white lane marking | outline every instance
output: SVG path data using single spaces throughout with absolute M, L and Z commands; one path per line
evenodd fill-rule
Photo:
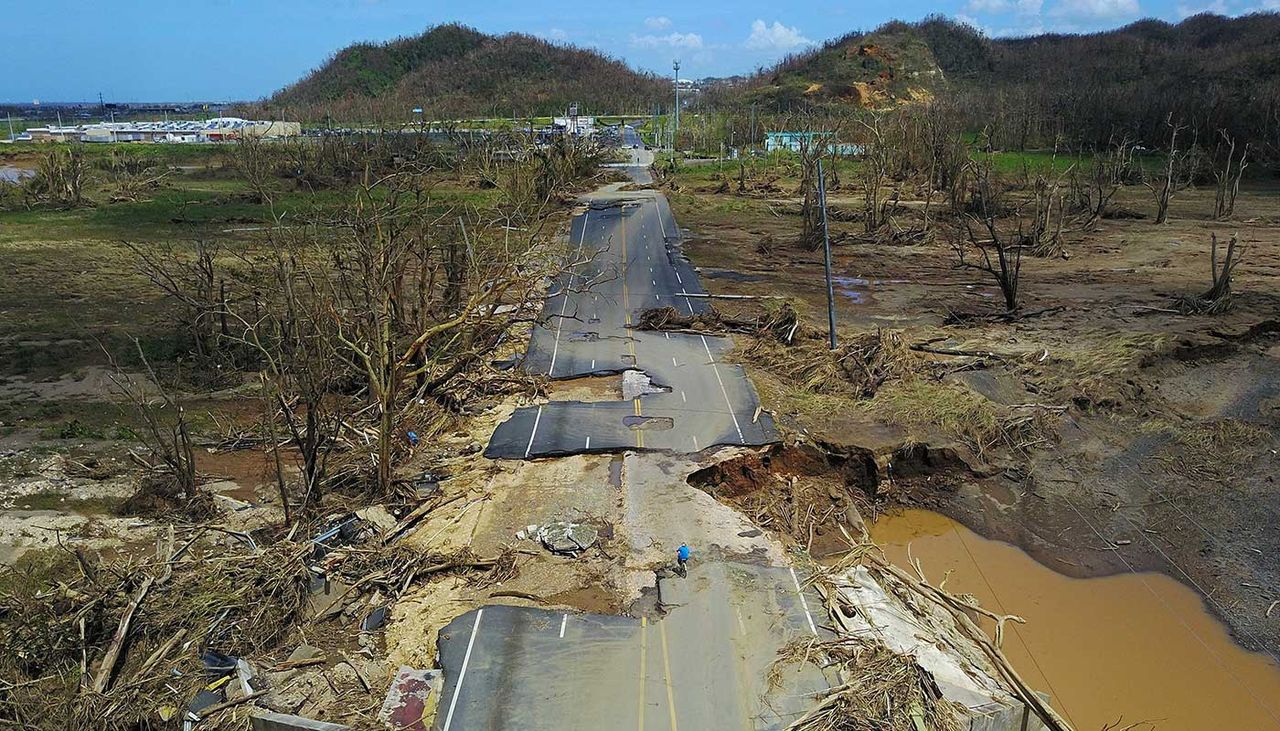
M 655 207 L 657 208 L 658 216 L 659 221 L 664 240 L 665 241 L 666 237 L 665 228 L 665 224 L 663 219 L 661 207 L 655 198 Z
M 672 357 L 673 367 L 679 367 L 679 365 L 675 357 L 673 355 Z
M 587 437 L 586 438 L 585 445 L 584 449 L 590 449 L 591 437 L 589 436 Z
M 813 635 L 817 636 L 816 627 L 813 620 L 805 597 L 793 567 L 788 567 L 802 605 L 808 624 Z
M 652 286 L 656 286 L 656 280 L 652 279 L 651 278 Z
M 737 621 L 738 626 L 740 631 L 743 636 L 747 636 L 747 631 L 744 623 L 742 617 L 741 613 L 740 608 L 735 606 L 735 610 Z
M 592 359 L 591 364 L 591 368 L 594 372 L 595 368 L 595 363 L 596 363 L 595 359 Z
M 669 340 L 670 338 L 670 333 L 668 332 L 664 332 L 665 337 Z
M 553 353 L 547 373 L 548 377 L 552 376 L 558 353 L 558 348 L 569 299 L 569 291 L 572 287 L 573 273 L 568 273 L 568 287 L 562 294 L 564 299 L 561 312 L 557 324 Z M 589 208 L 583 217 L 583 226 L 580 235 L 580 241 L 574 256 L 575 263 L 581 253 L 585 238 L 590 210 Z
M 563 639 L 565 633 L 565 629 L 567 622 L 567 614 L 564 614 L 562 620 L 560 627 L 559 634 L 559 638 Z
M 682 286 L 681 292 L 684 296 L 684 300 L 686 305 L 689 310 L 690 315 L 694 314 L 693 308 L 690 299 L 686 290 Z
M 658 294 L 654 294 L 655 300 L 659 300 L 660 298 Z
M 675 275 L 678 281 L 678 283 L 683 284 L 683 281 L 678 271 L 679 270 L 673 270 L 675 271 Z
M 696 435 L 693 435 L 692 438 L 694 449 L 696 451 L 700 451 L 700 449 Z
M 527 459 L 529 457 L 539 423 L 542 410 L 542 406 L 539 405 L 535 418 L 535 420 L 528 443 L 524 455 Z
M 687 404 L 687 399 L 686 395 L 684 391 L 681 391 L 682 402 Z
M 459 674 L 458 680 L 454 687 L 450 705 L 442 731 L 449 731 L 459 696 L 460 696 L 465 675 L 483 613 L 483 607 L 477 611 L 471 635 L 469 639 L 463 662 Z
M 726 389 L 708 345 L 705 336 L 700 336 L 701 339 L 718 382 L 730 414 L 741 442 L 745 445 L 745 438 L 733 410 L 733 406 L 728 396 Z

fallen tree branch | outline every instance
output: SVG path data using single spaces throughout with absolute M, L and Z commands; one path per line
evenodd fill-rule
M 103 693 L 108 689 L 135 614 L 149 591 L 154 581 L 154 577 L 148 576 L 141 585 L 122 616 L 115 634 L 107 652 L 104 656 L 99 672 L 93 686 L 94 692 Z

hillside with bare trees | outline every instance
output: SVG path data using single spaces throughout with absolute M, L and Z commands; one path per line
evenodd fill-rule
M 966 24 L 936 16 L 914 24 L 893 21 L 869 33 L 856 31 L 759 73 L 749 82 L 744 101 L 784 113 L 818 106 L 854 104 L 878 108 L 925 96 L 952 96 L 965 111 L 964 127 L 983 133 L 983 144 L 994 149 L 1027 149 L 1069 145 L 1104 147 L 1115 138 L 1126 138 L 1153 149 L 1168 147 L 1168 115 L 1186 127 L 1183 138 L 1211 144 L 1222 130 L 1251 145 L 1256 156 L 1275 158 L 1280 150 L 1280 14 L 1263 12 L 1231 19 L 1206 13 L 1175 24 L 1146 19 L 1114 30 L 1090 34 L 1048 34 L 1019 38 L 989 38 Z

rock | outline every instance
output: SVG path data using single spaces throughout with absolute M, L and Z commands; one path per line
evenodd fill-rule
M 354 512 L 359 519 L 371 524 L 381 533 L 385 533 L 395 527 L 397 523 L 396 517 L 392 516 L 385 506 L 379 505 L 373 505 Z
M 555 553 L 574 555 L 594 545 L 598 538 L 598 530 L 594 527 L 586 524 L 557 521 L 541 527 L 537 532 L 538 539 L 547 549 Z
M 315 659 L 324 656 L 324 652 L 318 648 L 304 643 L 296 648 L 285 661 L 289 663 Z

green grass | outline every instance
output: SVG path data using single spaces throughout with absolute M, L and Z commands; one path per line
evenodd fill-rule
M 73 494 L 48 491 L 24 495 L 15 499 L 14 510 L 73 512 L 83 515 L 115 515 L 123 502 L 123 498 L 101 497 L 80 498 Z

